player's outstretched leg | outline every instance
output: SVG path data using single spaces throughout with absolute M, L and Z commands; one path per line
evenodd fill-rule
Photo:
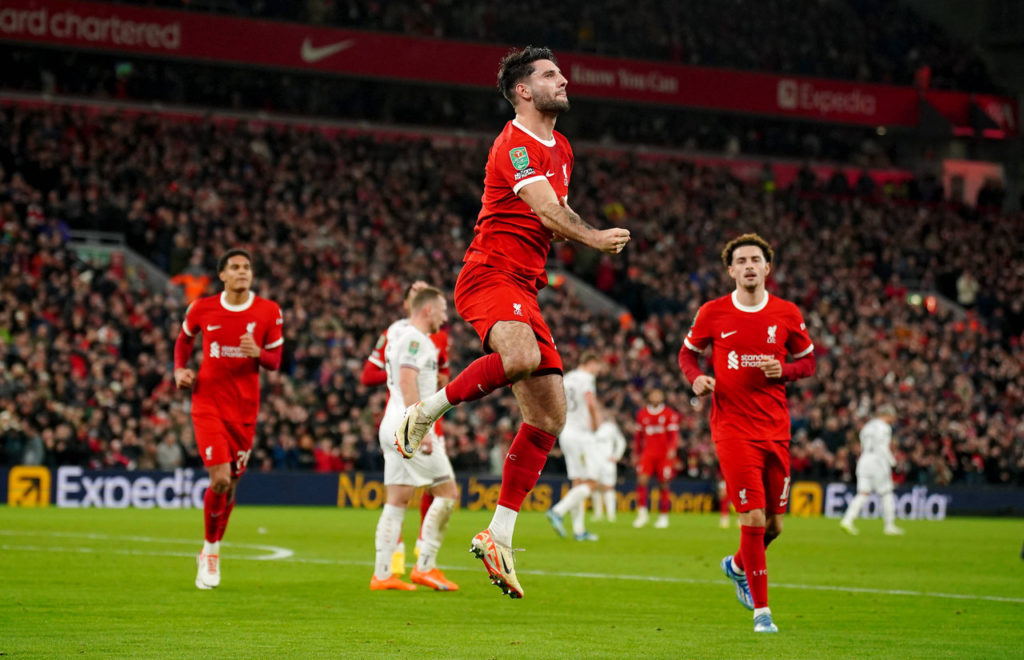
M 744 572 L 736 566 L 732 554 L 723 558 L 720 563 L 721 570 L 725 576 L 734 582 L 737 601 L 744 607 L 749 610 L 754 610 L 753 600 L 747 580 Z
M 204 495 L 204 511 L 205 533 L 203 548 L 197 557 L 197 575 L 195 581 L 196 588 L 205 590 L 212 589 L 219 586 L 221 579 L 219 557 L 219 534 L 223 533 L 221 526 L 222 519 L 228 506 L 229 492 L 217 492 L 212 487 L 207 489 Z

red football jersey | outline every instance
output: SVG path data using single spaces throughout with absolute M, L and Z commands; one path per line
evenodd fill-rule
M 678 445 L 681 417 L 680 413 L 664 404 L 657 407 L 646 405 L 638 411 L 636 421 L 638 427 L 634 441 L 636 450 L 644 453 L 653 452 L 667 452 Z
M 256 344 L 267 350 L 283 345 L 283 320 L 279 305 L 250 293 L 249 301 L 240 305 L 229 305 L 224 300 L 224 293 L 199 299 L 189 306 L 183 325 L 184 332 L 191 338 L 201 331 L 203 335 L 203 357 L 193 389 L 192 400 L 192 413 L 215 415 L 227 421 L 255 423 L 259 406 L 259 359 L 244 356 L 240 347 L 240 338 L 248 332 L 252 334 Z
M 552 234 L 533 211 L 517 194 L 527 184 L 547 179 L 560 199 L 567 196 L 574 158 L 568 139 L 554 131 L 552 140 L 543 140 L 514 120 L 508 123 L 492 145 L 486 166 L 481 210 L 475 228 L 475 235 L 463 261 L 482 263 L 535 280 L 544 278 Z
M 702 305 L 684 342 L 686 347 L 699 353 L 711 344 L 715 387 L 712 397 L 711 430 L 715 439 L 772 440 L 789 440 L 791 425 L 784 382 L 781 378 L 769 380 L 758 366 L 762 360 L 777 359 L 785 363 L 787 353 L 798 359 L 810 354 L 814 348 L 799 310 L 793 303 L 768 294 L 761 304 L 751 307 L 739 305 L 734 292 Z

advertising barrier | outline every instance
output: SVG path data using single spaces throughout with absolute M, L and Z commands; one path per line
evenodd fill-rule
M 204 490 L 210 484 L 204 470 L 178 469 L 171 472 L 143 471 L 94 471 L 75 466 L 62 466 L 53 471 L 41 466 L 19 466 L 0 470 L 0 499 L 10 506 L 27 507 L 52 506 L 64 508 L 202 508 Z M 243 505 L 292 505 L 379 509 L 386 499 L 382 473 L 353 473 L 249 472 L 240 482 L 236 499 Z M 912 520 L 942 520 L 951 515 L 1001 515 L 1024 516 L 1024 489 L 1004 487 L 948 487 L 916 486 L 896 489 L 897 518 Z M 797 481 L 791 485 L 790 516 L 839 518 L 855 493 L 852 484 Z M 670 484 L 672 513 L 708 513 L 717 511 L 714 481 L 676 480 Z M 470 476 L 457 478 L 461 496 L 459 507 L 470 510 L 493 510 L 497 504 L 501 480 L 495 476 Z M 543 476 L 524 503 L 522 511 L 545 511 L 565 494 L 569 487 L 564 479 Z M 635 483 L 623 482 L 618 485 L 618 511 L 625 512 L 635 509 Z M 878 517 L 881 509 L 876 495 L 871 497 L 861 517 Z
M 60 0 L 5 0 L 0 9 L 0 39 L 220 63 L 486 88 L 493 88 L 497 64 L 509 46 L 411 37 L 381 33 L 114 4 Z M 712 109 L 853 124 L 917 126 L 921 93 L 915 88 L 799 76 L 769 74 L 559 52 L 559 64 L 570 82 L 570 93 L 588 97 Z M 987 95 L 975 104 L 1009 135 L 1018 131 L 1018 111 L 1014 99 Z M 923 96 L 942 113 L 953 113 L 959 120 L 976 98 L 962 92 L 927 92 Z

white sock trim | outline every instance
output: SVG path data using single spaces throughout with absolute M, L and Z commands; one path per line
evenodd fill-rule
M 494 540 L 504 545 L 511 546 L 512 542 L 512 538 L 518 514 L 518 512 L 504 506 L 498 505 L 495 509 L 489 529 Z

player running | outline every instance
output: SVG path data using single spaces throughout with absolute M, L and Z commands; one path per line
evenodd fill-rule
M 221 294 L 202 298 L 190 304 L 174 347 L 174 377 L 177 388 L 192 389 L 192 417 L 195 441 L 210 478 L 210 485 L 204 496 L 205 541 L 197 560 L 198 568 L 195 584 L 200 589 L 213 589 L 220 584 L 220 543 L 233 510 L 237 483 L 246 469 L 253 445 L 260 396 L 259 369 L 277 370 L 280 366 L 283 342 L 283 319 L 278 304 L 255 295 L 251 290 L 253 276 L 251 255 L 243 249 L 230 249 L 218 261 L 218 274 L 225 287 Z M 187 365 L 192 354 L 195 335 L 203 332 L 203 358 L 197 375 Z
M 785 384 L 814 374 L 815 367 L 814 348 L 799 309 L 792 303 L 770 295 L 764 287 L 773 259 L 772 247 L 757 234 L 744 234 L 727 243 L 720 257 L 737 286 L 733 294 L 702 304 L 679 354 L 679 363 L 697 396 L 712 395 L 711 431 L 729 497 L 738 511 L 741 528 L 741 541 L 737 554 L 723 558 L 721 565 L 724 574 L 734 581 L 739 602 L 754 612 L 754 632 L 778 633 L 769 609 L 765 549 L 782 532 L 782 519 L 788 503 L 790 480 L 790 421 Z M 703 374 L 698 363 L 698 355 L 711 344 L 714 376 Z M 786 364 L 787 354 L 795 360 Z
M 530 46 L 507 54 L 498 71 L 498 87 L 517 113 L 492 144 L 485 171 L 482 208 L 456 284 L 455 299 L 458 312 L 477 332 L 487 354 L 473 362 L 442 390 L 409 409 L 396 434 L 396 444 L 401 454 L 412 457 L 435 420 L 456 404 L 481 398 L 510 383 L 525 420 L 511 445 L 504 464 L 498 504 L 489 527 L 472 538 L 471 549 L 482 560 L 493 582 L 514 599 L 524 596 L 515 572 L 511 543 L 516 519 L 522 503 L 535 484 L 565 420 L 565 401 L 562 383 L 562 362 L 537 301 L 537 293 L 547 282 L 545 267 L 552 239 L 569 238 L 609 254 L 619 253 L 631 238 L 627 229 L 597 230 L 581 219 L 568 205 L 568 189 L 575 159 L 568 140 L 553 129 L 558 116 L 569 109 L 567 82 L 549 49 Z
M 680 413 L 665 404 L 665 394 L 660 388 L 652 388 L 647 395 L 647 403 L 637 414 L 637 428 L 634 438 L 634 456 L 636 461 L 637 483 L 637 515 L 632 527 L 641 528 L 649 522 L 648 499 L 648 486 L 652 476 L 659 481 L 659 515 L 654 528 L 664 529 L 670 525 L 668 515 L 671 504 L 669 484 L 675 473 L 675 464 L 679 442 L 681 419 Z
M 385 357 L 389 398 L 379 430 L 379 437 L 385 460 L 384 480 L 387 499 L 380 516 L 375 535 L 375 569 L 370 585 L 371 590 L 414 590 L 416 586 L 401 581 L 392 571 L 392 558 L 399 539 L 406 508 L 416 488 L 425 486 L 434 497 L 423 523 L 423 538 L 417 564 L 411 573 L 412 582 L 442 591 L 453 591 L 459 588 L 436 567 L 436 556 L 444 537 L 458 495 L 452 467 L 442 445 L 435 446 L 436 438 L 431 430 L 422 440 L 420 451 L 406 461 L 393 450 L 395 431 L 407 407 L 418 403 L 424 395 L 433 394 L 437 388 L 439 351 L 429 337 L 447 321 L 447 304 L 442 292 L 432 287 L 424 287 L 411 298 L 409 317 L 394 323 L 387 331 Z
M 877 410 L 877 416 L 864 425 L 860 432 L 861 454 L 856 467 L 857 483 L 857 494 L 850 503 L 840 523 L 841 528 L 852 535 L 860 533 L 853 523 L 872 492 L 877 493 L 881 498 L 882 515 L 884 523 L 883 533 L 887 535 L 904 535 L 903 529 L 895 525 L 895 502 L 892 469 L 896 465 L 896 460 L 891 450 L 892 436 L 892 425 L 896 418 L 895 408 L 890 404 L 884 404 Z

